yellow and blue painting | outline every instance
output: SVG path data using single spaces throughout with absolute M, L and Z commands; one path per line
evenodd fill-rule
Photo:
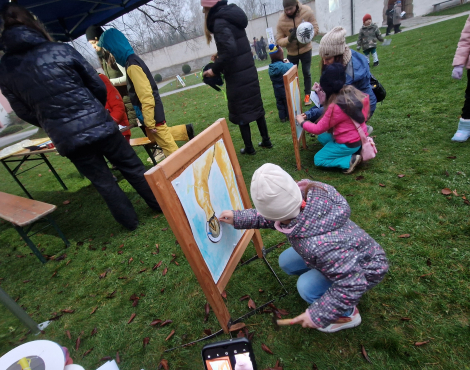
M 299 80 L 297 76 L 293 81 L 290 82 L 290 94 L 291 104 L 293 108 L 294 112 L 294 119 L 296 119 L 297 115 L 302 113 L 301 106 L 299 82 Z M 300 140 L 303 130 L 301 126 L 296 125 L 296 130 L 297 140 Z
M 217 283 L 240 239 L 244 235 L 244 230 L 236 230 L 230 225 L 219 222 L 218 217 L 223 210 L 242 210 L 243 206 L 231 162 L 222 139 L 208 149 L 176 178 L 171 182 L 184 209 L 197 245 L 214 280 Z

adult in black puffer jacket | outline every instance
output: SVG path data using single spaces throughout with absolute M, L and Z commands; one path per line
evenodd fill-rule
M 69 158 L 83 175 L 87 177 L 102 195 L 116 220 L 131 230 L 138 226 L 137 216 L 130 201 L 114 180 L 103 156 L 112 162 L 144 199 L 151 208 L 160 210 L 157 202 L 143 175 L 146 169 L 133 150 L 120 133 L 118 127 L 104 107 L 107 97 L 106 87 L 92 66 L 73 48 L 66 44 L 54 43 L 41 24 L 24 8 L 10 3 L 3 8 L 0 14 L 4 24 L 4 30 L 0 42 L 4 47 L 5 53 L 0 64 L 0 88 L 15 112 L 21 119 L 44 129 L 55 145 L 60 154 Z
M 271 148 L 272 144 L 269 137 L 261 95 L 257 71 L 255 67 L 250 45 L 245 31 L 248 21 L 245 13 L 235 4 L 227 5 L 227 1 L 207 0 L 200 0 L 206 15 L 206 37 L 209 44 L 214 34 L 218 54 L 211 69 L 203 73 L 206 78 L 223 73 L 225 78 L 228 103 L 229 119 L 232 123 L 239 125 L 245 147 L 240 150 L 242 154 L 256 154 L 251 139 L 250 122 L 256 121 L 263 141 L 257 145 L 267 148 Z

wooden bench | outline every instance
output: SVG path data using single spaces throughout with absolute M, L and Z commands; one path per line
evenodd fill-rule
M 129 143 L 132 147 L 143 146 L 155 166 L 157 165 L 157 163 L 154 156 L 156 149 L 160 149 L 156 143 L 151 141 L 148 137 L 143 137 L 134 139 L 131 138 Z
M 54 227 L 68 248 L 70 244 L 62 232 L 56 224 L 50 215 L 57 207 L 53 205 L 38 201 L 0 192 L 0 218 L 10 222 L 30 248 L 42 263 L 47 262 L 30 238 L 32 236 L 43 229 L 44 227 L 28 236 L 34 224 L 44 218 L 48 223 L 45 227 L 50 225 Z

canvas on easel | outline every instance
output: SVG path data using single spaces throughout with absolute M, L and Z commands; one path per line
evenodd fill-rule
M 229 329 L 230 315 L 221 295 L 243 254 L 249 242 L 253 240 L 258 257 L 263 258 L 261 234 L 258 230 L 235 230 L 232 226 L 219 222 L 217 216 L 225 209 L 241 210 L 252 207 L 249 196 L 225 119 L 220 119 L 170 156 L 148 171 L 145 176 L 197 279 L 222 328 L 227 333 Z
M 302 113 L 302 110 L 300 90 L 297 65 L 295 65 L 283 75 L 284 84 L 287 102 L 292 135 L 296 160 L 297 169 L 301 171 L 300 145 L 300 141 L 302 141 L 302 145 L 305 150 L 307 148 L 306 144 L 305 133 L 302 127 L 296 125 L 296 116 Z

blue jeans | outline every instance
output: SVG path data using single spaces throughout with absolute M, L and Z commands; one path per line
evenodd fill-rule
M 318 270 L 309 268 L 300 255 L 291 247 L 282 252 L 279 258 L 279 264 L 282 270 L 289 275 L 297 275 L 300 277 L 297 281 L 297 289 L 300 295 L 309 305 L 318 299 L 329 289 L 333 282 L 328 279 Z M 352 309 L 343 314 L 346 316 L 350 315 L 354 311 Z
M 344 144 L 339 144 L 334 141 L 333 135 L 327 132 L 321 134 L 317 136 L 318 141 L 324 146 L 320 151 L 315 154 L 314 158 L 314 162 L 316 166 L 325 167 L 338 167 L 342 169 L 348 169 L 350 166 L 351 156 L 360 150 L 361 146 L 350 148 Z

